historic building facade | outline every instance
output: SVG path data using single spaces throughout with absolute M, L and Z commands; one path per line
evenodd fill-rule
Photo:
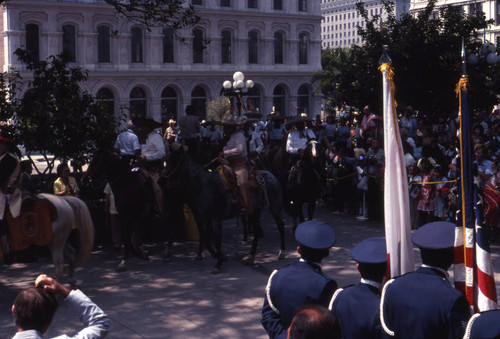
M 89 71 L 89 78 L 81 87 L 107 102 L 110 111 L 118 114 L 121 107 L 126 107 L 131 115 L 156 117 L 165 120 L 183 115 L 186 105 L 193 104 L 200 118 L 206 116 L 206 101 L 221 95 L 222 85 L 225 80 L 232 80 L 233 72 L 240 71 L 255 84 L 243 97 L 247 109 L 258 109 L 265 115 L 274 108 L 283 115 L 289 116 L 307 112 L 311 117 L 320 112 L 320 97 L 311 81 L 312 74 L 321 68 L 320 2 L 308 0 L 190 0 L 203 20 L 199 26 L 175 31 L 158 28 L 149 31 L 140 25 L 127 21 L 115 13 L 113 8 L 100 0 L 8 0 L 2 7 L 3 40 L 0 44 L 1 60 L 3 71 L 13 68 L 21 72 L 24 79 L 29 79 L 29 74 L 13 53 L 19 47 L 28 49 L 41 59 L 63 52 L 73 64 Z
M 434 15 L 438 15 L 439 8 L 450 5 L 453 6 L 460 6 L 467 15 L 474 15 L 479 12 L 484 12 L 486 19 L 493 19 L 494 24 L 487 29 L 484 33 L 483 39 L 496 45 L 496 41 L 500 36 L 500 0 L 451 0 L 449 1 L 439 0 L 437 1 Z M 429 1 L 425 0 L 411 0 L 410 13 L 415 14 L 424 9 Z

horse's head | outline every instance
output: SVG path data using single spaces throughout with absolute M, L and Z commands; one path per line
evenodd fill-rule
M 312 158 L 316 158 L 318 156 L 317 147 L 318 141 L 314 140 L 312 140 L 308 142 L 308 146 L 307 149 L 309 152 Z
M 113 163 L 119 163 L 119 158 L 116 153 L 106 149 L 102 148 L 98 148 L 94 151 L 92 159 L 84 176 L 85 177 L 93 178 L 101 175 L 105 175 L 109 174 Z
M 168 178 L 178 174 L 177 172 L 182 163 L 184 162 L 187 155 L 187 147 L 179 143 L 174 143 L 169 146 L 169 150 L 166 161 L 166 165 L 163 171 L 163 177 Z

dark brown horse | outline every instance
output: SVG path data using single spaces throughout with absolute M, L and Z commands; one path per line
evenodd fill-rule
M 168 188 L 174 183 L 183 189 L 175 191 L 180 193 L 178 199 L 188 205 L 193 213 L 200 233 L 200 241 L 217 261 L 212 273 L 217 273 L 221 272 L 224 256 L 222 252 L 222 225 L 224 220 L 235 216 L 235 210 L 231 204 L 231 193 L 226 189 L 219 173 L 207 171 L 181 149 L 170 153 L 164 172 L 159 184 L 166 189 L 165 194 L 169 194 Z M 253 212 L 248 218 L 249 222 L 254 230 L 254 234 L 250 254 L 245 261 L 249 264 L 253 263 L 259 239 L 263 234 L 260 219 L 261 210 L 269 203 L 269 210 L 276 222 L 280 235 L 281 243 L 279 257 L 283 257 L 283 252 L 285 248 L 284 227 L 282 216 L 282 193 L 279 181 L 268 171 L 258 171 L 258 175 L 265 183 L 264 191 L 258 189 L 251 192 Z M 201 246 L 197 257 L 201 257 Z
M 147 186 L 152 184 L 146 174 L 139 170 L 131 171 L 129 167 L 123 162 L 119 158 L 117 154 L 111 151 L 102 149 L 96 149 L 85 176 L 92 178 L 100 175 L 104 175 L 111 186 L 115 199 L 116 206 L 120 220 L 122 234 L 122 238 L 124 243 L 123 258 L 117 268 L 118 272 L 126 270 L 126 262 L 129 258 L 130 253 L 134 253 L 138 257 L 144 260 L 148 260 L 148 256 L 140 244 L 141 232 L 141 222 L 151 214 L 153 205 L 152 188 Z

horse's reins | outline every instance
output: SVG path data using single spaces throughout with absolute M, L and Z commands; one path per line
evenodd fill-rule
M 214 162 L 218 160 L 218 157 L 215 157 L 215 158 L 211 160 L 211 161 L 204 165 L 198 170 L 194 173 L 195 175 L 201 171 L 202 170 L 203 170 Z
M 185 153 L 182 153 L 180 161 L 178 163 L 174 169 L 169 173 L 165 175 L 162 174 L 161 177 L 167 179 L 168 179 L 176 173 L 179 169 L 182 164 L 185 157 Z

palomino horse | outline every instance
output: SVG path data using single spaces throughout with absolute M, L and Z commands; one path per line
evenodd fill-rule
M 233 209 L 231 205 L 231 194 L 226 190 L 222 179 L 219 173 L 207 171 L 184 152 L 182 148 L 171 152 L 167 161 L 167 165 L 160 180 L 160 186 L 169 187 L 171 182 L 176 182 L 182 189 L 182 196 L 177 197 L 188 205 L 192 211 L 200 233 L 200 246 L 197 258 L 201 258 L 201 253 L 204 245 L 211 254 L 217 261 L 212 273 L 217 273 L 221 272 L 224 256 L 222 252 L 222 224 L 224 220 L 234 216 Z M 253 212 L 248 219 L 254 229 L 254 234 L 250 254 L 244 261 L 249 264 L 253 263 L 259 238 L 263 236 L 260 220 L 260 213 L 263 206 L 269 202 L 269 209 L 276 223 L 280 233 L 281 247 L 278 258 L 282 258 L 285 247 L 284 230 L 284 223 L 282 217 L 282 193 L 279 181 L 268 171 L 258 171 L 257 173 L 265 183 L 265 196 L 261 195 L 260 189 L 251 192 Z
M 77 197 L 69 196 L 58 196 L 50 194 L 43 193 L 36 195 L 37 200 L 44 200 L 49 202 L 53 209 L 48 220 L 51 221 L 52 235 L 38 233 L 45 231 L 36 224 L 31 223 L 35 220 L 43 220 L 44 218 L 40 216 L 41 210 L 35 210 L 27 214 L 22 220 L 29 220 L 26 225 L 14 224 L 20 233 L 11 234 L 13 248 L 16 242 L 13 238 L 21 239 L 27 245 L 35 243 L 43 238 L 43 244 L 48 244 L 55 269 L 55 278 L 59 281 L 63 281 L 64 275 L 64 259 L 68 259 L 68 282 L 73 285 L 75 282 L 73 278 L 76 264 L 75 251 L 71 249 L 67 242 L 71 232 L 74 227 L 77 229 L 79 238 L 78 251 L 80 258 L 80 263 L 85 263 L 89 258 L 94 242 L 94 225 L 89 211 L 85 203 Z M 34 213 L 34 218 L 30 217 Z
M 143 249 L 138 240 L 134 242 L 132 238 L 140 239 L 141 228 L 141 222 L 150 217 L 154 202 L 152 187 L 148 188 L 151 184 L 146 175 L 140 171 L 131 171 L 127 165 L 119 159 L 118 155 L 111 151 L 97 148 L 86 172 L 83 178 L 105 175 L 111 187 L 113 192 L 121 226 L 123 245 L 123 257 L 117 268 L 118 272 L 126 270 L 126 262 L 129 258 L 130 252 L 132 252 L 141 259 L 148 260 L 148 255 Z

